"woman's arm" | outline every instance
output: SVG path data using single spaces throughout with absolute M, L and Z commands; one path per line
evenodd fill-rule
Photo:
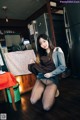
M 44 76 L 47 78 L 58 75 L 64 72 L 67 67 L 66 66 L 64 54 L 61 48 L 60 47 L 56 47 L 54 51 L 53 50 L 53 55 L 52 56 L 56 69 L 51 72 L 45 74 Z

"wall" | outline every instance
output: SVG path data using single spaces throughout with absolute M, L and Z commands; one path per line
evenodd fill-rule
M 9 20 L 8 24 L 7 22 L 6 24 L 5 20 L 0 20 L 0 29 L 4 34 L 2 35 L 0 35 L 0 39 L 3 38 L 1 39 L 5 39 L 4 36 L 5 34 L 4 31 L 13 31 L 18 34 L 22 37 L 24 37 L 24 39 L 29 39 L 29 30 L 28 30 L 26 22 L 23 20 Z M 5 44 L 4 40 L 3 42 L 2 42 L 4 46 Z

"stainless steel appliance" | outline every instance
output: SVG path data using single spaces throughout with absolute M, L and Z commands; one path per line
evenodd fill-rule
M 75 76 L 80 77 L 80 4 L 67 4 L 64 8 L 64 17 L 65 27 L 66 35 L 69 47 L 69 52 L 70 56 L 71 66 L 72 74 Z

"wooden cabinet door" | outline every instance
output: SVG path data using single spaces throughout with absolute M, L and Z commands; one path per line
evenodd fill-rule
M 30 74 L 26 75 L 16 76 L 16 79 L 19 83 L 19 89 L 21 94 L 29 91 L 33 88 L 34 85 L 36 80 L 36 76 L 33 74 Z

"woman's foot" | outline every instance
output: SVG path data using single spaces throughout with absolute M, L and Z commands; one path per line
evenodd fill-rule
M 55 97 L 58 97 L 59 95 L 60 94 L 58 89 L 57 89 Z

